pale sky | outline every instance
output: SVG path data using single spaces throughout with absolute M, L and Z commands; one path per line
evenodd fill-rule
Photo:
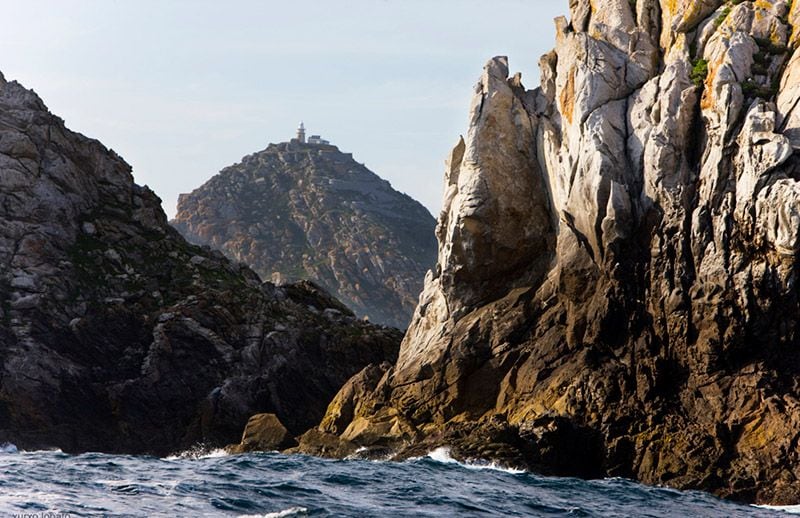
M 178 193 L 191 191 L 223 168 L 271 143 L 289 140 L 302 119 L 311 134 L 319 134 L 428 207 L 435 217 L 440 209 L 444 159 L 466 127 L 471 92 L 486 60 L 496 55 L 509 55 L 511 72 L 521 71 L 526 88 L 538 86 L 538 59 L 554 45 L 553 18 L 567 12 L 567 0 L 311 0 L 307 1 L 205 0 L 0 0 L 0 72 L 39 93 L 52 112 L 63 118 L 69 128 L 101 141 L 131 163 L 137 183 L 149 185 L 162 199 L 167 215 L 174 216 Z

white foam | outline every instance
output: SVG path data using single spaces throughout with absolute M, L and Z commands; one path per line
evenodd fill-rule
M 363 446 L 358 448 L 355 452 L 343 458 L 347 460 L 366 461 L 379 463 L 390 461 L 394 455 L 390 452 L 388 452 L 384 455 L 380 456 L 375 455 L 374 453 L 368 456 L 361 455 L 364 453 L 369 451 L 369 448 Z
M 7 454 L 15 454 L 19 452 L 17 446 L 11 443 L 4 443 L 0 444 L 0 453 Z
M 199 459 L 206 459 L 226 457 L 230 454 L 222 448 L 210 449 L 201 448 L 191 448 L 185 451 L 165 457 L 165 460 L 172 461 L 176 460 Z
M 451 456 L 451 447 L 443 446 L 435 449 L 428 453 L 427 457 L 435 461 L 446 464 L 457 464 L 469 469 L 482 470 L 493 470 L 513 474 L 522 474 L 526 471 L 499 465 L 495 462 L 476 461 L 466 462 L 466 463 L 458 461 Z
M 242 515 L 238 518 L 282 518 L 296 516 L 306 516 L 308 512 L 308 509 L 301 507 L 293 507 L 288 509 L 276 512 L 259 515 Z
M 777 511 L 781 511 L 788 514 L 796 514 L 800 515 L 800 505 L 781 506 L 765 505 L 758 505 L 753 507 L 755 507 Z
M 113 487 L 119 487 L 130 486 L 139 484 L 139 481 L 130 479 L 98 479 L 93 481 L 96 483 L 101 484 Z
M 451 456 L 451 448 L 446 446 L 442 446 L 435 449 L 428 453 L 427 457 L 433 460 L 441 463 L 450 464 L 458 464 L 460 463 Z
M 54 449 L 32 450 L 23 450 L 18 453 L 27 455 L 42 454 L 63 454 L 62 450 L 58 448 L 52 448 Z

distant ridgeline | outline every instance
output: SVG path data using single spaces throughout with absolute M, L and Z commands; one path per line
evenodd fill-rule
M 248 264 L 264 278 L 279 283 L 305 279 L 314 281 L 337 297 L 361 316 L 367 316 L 373 321 L 401 328 L 406 327 L 413 313 L 426 273 L 436 262 L 435 220 L 421 204 L 392 188 L 390 184 L 318 135 L 307 138 L 302 122 L 291 142 L 269 145 L 267 149 L 245 157 L 239 163 L 226 168 L 192 193 L 181 195 L 178 202 L 178 213 L 172 223 L 189 241 L 218 248 L 231 258 Z

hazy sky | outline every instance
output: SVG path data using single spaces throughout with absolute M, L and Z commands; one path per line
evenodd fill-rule
M 469 98 L 486 60 L 495 55 L 509 55 L 512 72 L 521 71 L 527 88 L 538 85 L 538 58 L 554 45 L 553 17 L 567 12 L 567 0 L 312 0 L 306 1 L 206 0 L 0 0 L 0 71 L 37 92 L 53 112 L 65 119 L 69 128 L 100 140 L 131 163 L 137 183 L 149 185 L 163 200 L 166 212 L 173 217 L 178 194 L 190 191 L 243 156 L 292 137 L 299 120 L 304 120 L 310 133 L 318 133 L 427 206 L 435 216 L 440 208 L 444 158 L 466 128 Z

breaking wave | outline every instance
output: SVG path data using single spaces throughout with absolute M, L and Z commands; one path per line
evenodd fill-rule
M 750 516 L 786 516 L 800 508 L 759 508 L 723 501 L 702 492 L 686 492 L 644 486 L 628 480 L 618 479 L 587 481 L 570 478 L 544 477 L 488 464 L 455 462 L 447 448 L 434 449 L 428 456 L 403 462 L 378 462 L 359 460 L 327 460 L 299 455 L 287 456 L 274 453 L 227 455 L 221 450 L 196 449 L 166 458 L 96 454 L 69 455 L 58 451 L 21 452 L 5 444 L 0 451 L 0 515 L 59 513 L 75 516 L 186 516 L 193 515 L 265 518 L 304 516 L 392 517 L 513 516 L 661 517 L 688 516 L 731 518 Z

